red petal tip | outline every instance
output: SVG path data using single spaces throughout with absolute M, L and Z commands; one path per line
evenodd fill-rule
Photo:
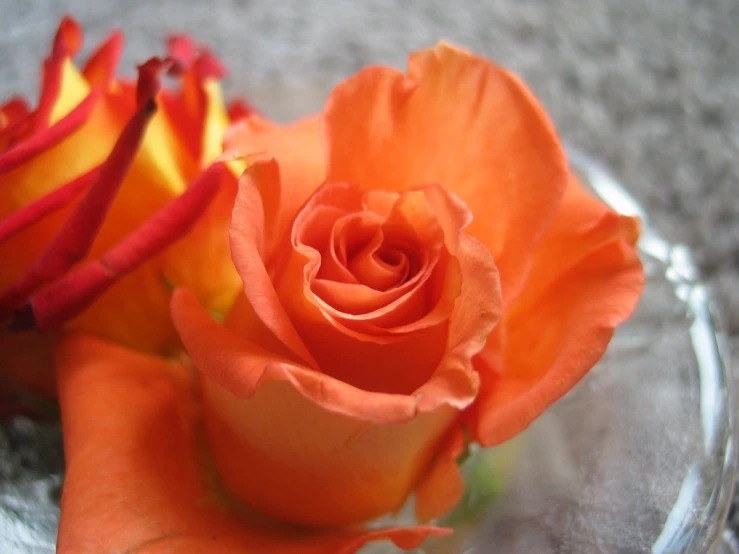
M 60 92 L 63 70 L 63 64 L 66 58 L 71 58 L 82 48 L 83 36 L 81 26 L 72 18 L 67 16 L 62 19 L 55 37 L 50 57 L 45 60 L 43 68 L 43 79 L 41 95 L 35 119 L 35 125 L 37 132 L 48 127 L 52 111 Z
M 119 64 L 124 44 L 124 35 L 119 29 L 110 34 L 105 43 L 100 46 L 87 62 L 83 70 L 83 74 L 88 81 L 92 84 L 107 87 L 115 78 L 117 68 Z
M 168 55 L 173 61 L 172 73 L 178 75 L 190 69 L 196 57 L 196 48 L 191 38 L 187 35 L 174 35 L 168 39 Z
M 53 55 L 61 55 L 74 56 L 81 49 L 83 42 L 83 32 L 79 23 L 73 18 L 67 15 L 61 21 L 56 35 L 54 40 Z
M 143 64 L 138 66 L 139 74 L 137 85 L 137 103 L 139 107 L 147 106 L 151 107 L 154 98 L 159 91 L 161 86 L 161 78 L 163 73 L 171 69 L 175 63 L 172 59 L 168 58 L 164 59 L 157 57 L 152 57 Z
M 219 59 L 208 50 L 204 48 L 201 52 L 199 57 L 195 60 L 193 68 L 197 76 L 201 79 L 211 78 L 216 79 L 222 79 L 227 73 L 226 68 Z
M 228 107 L 229 121 L 232 123 L 241 119 L 247 118 L 258 113 L 254 107 L 246 101 L 242 99 L 238 99 L 231 102 Z

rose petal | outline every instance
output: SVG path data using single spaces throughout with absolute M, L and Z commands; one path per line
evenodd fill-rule
M 468 414 L 470 429 L 475 439 L 486 447 L 506 440 L 524 429 L 550 405 L 573 387 L 602 356 L 613 334 L 615 327 L 629 317 L 635 307 L 643 286 L 643 271 L 634 247 L 638 226 L 636 219 L 617 215 L 585 192 L 572 179 L 557 219 L 536 252 L 530 278 L 521 296 L 508 309 L 476 363 L 482 382 L 479 398 Z
M 475 218 L 467 232 L 479 240 L 492 254 L 500 271 L 504 305 L 517 295 L 527 275 L 534 247 L 553 219 L 566 184 L 567 168 L 563 152 L 548 118 L 523 83 L 509 73 L 485 60 L 442 43 L 435 48 L 410 55 L 408 75 L 386 68 L 368 68 L 340 84 L 331 94 L 324 112 L 324 135 L 327 147 L 329 182 L 353 182 L 365 189 L 380 188 L 397 192 L 428 183 L 440 183 L 472 208 Z
M 325 375 L 308 367 L 266 349 L 260 344 L 239 336 L 216 322 L 198 302 L 192 293 L 184 289 L 177 289 L 172 296 L 172 315 L 181 339 L 198 368 L 216 382 L 240 398 L 248 398 L 254 395 L 262 381 L 277 380 L 289 381 L 301 394 L 324 409 L 351 417 L 382 423 L 402 423 L 413 419 L 417 412 L 415 399 L 411 396 L 367 392 Z
M 43 162 L 50 163 L 50 159 L 59 160 L 66 159 L 69 167 L 62 166 L 63 171 L 59 180 L 63 182 L 99 163 L 106 156 L 116 137 L 101 134 L 99 144 L 87 143 L 85 147 L 83 141 L 78 142 L 72 139 L 74 133 L 88 121 L 92 123 L 104 116 L 90 117 L 97 105 L 102 94 L 99 89 L 94 89 L 73 109 L 57 122 L 28 138 L 19 142 L 0 154 L 0 191 L 10 188 L 6 183 L 12 182 L 7 174 L 11 174 L 13 181 L 18 181 L 21 174 L 26 182 L 26 187 L 17 187 L 32 198 L 36 198 L 45 191 L 53 188 L 53 183 L 49 183 L 49 179 L 36 183 L 32 177 L 26 177 L 21 165 L 37 157 L 43 160 L 41 166 L 45 169 L 50 167 Z M 78 160 L 68 156 L 72 152 L 87 152 L 89 156 L 79 156 Z M 2 214 L 8 213 L 4 210 Z
M 460 501 L 464 493 L 465 484 L 461 474 L 457 460 L 464 451 L 465 439 L 461 426 L 455 426 L 437 453 L 436 457 L 417 487 L 415 493 L 415 512 L 418 522 L 428 522 L 447 513 Z
M 267 214 L 273 211 L 279 198 L 274 198 L 269 191 L 279 190 L 281 181 L 280 168 L 274 160 L 256 163 L 250 167 L 240 183 L 233 211 L 230 236 L 233 261 L 243 281 L 245 295 L 267 328 L 291 351 L 306 363 L 315 368 L 318 366 L 294 326 L 284 308 L 267 271 L 263 257 L 266 253 L 267 236 L 271 227 L 267 225 Z
M 193 59 L 191 67 L 187 68 L 182 77 L 181 91 L 177 94 L 162 95 L 162 106 L 176 135 L 184 144 L 193 160 L 200 166 L 209 164 L 221 153 L 223 136 L 229 122 L 228 115 L 224 104 L 220 85 L 214 76 L 201 68 L 211 58 L 202 52 L 198 57 Z M 182 64 L 186 62 L 181 57 L 189 54 L 182 51 L 184 47 L 183 37 L 177 37 L 169 44 Z
M 189 70 L 197 56 L 197 49 L 192 39 L 189 35 L 182 34 L 170 36 L 167 41 L 167 48 L 168 56 L 175 61 L 174 71 L 178 73 Z
M 187 191 L 173 201 L 105 254 L 101 259 L 71 272 L 31 297 L 29 305 L 36 327 L 41 331 L 58 328 L 89 306 L 113 284 L 176 241 L 186 234 L 198 220 L 198 215 L 206 211 L 220 189 L 226 188 L 226 198 L 233 197 L 233 192 L 227 189 L 231 176 L 222 164 L 215 164 L 199 176 Z M 226 263 L 226 269 L 232 269 L 233 281 L 239 279 L 232 267 Z M 226 220 L 221 220 L 221 231 L 225 232 Z M 222 285 L 223 279 L 213 279 L 217 284 Z M 221 246 L 225 247 L 226 241 L 224 236 Z M 190 275 L 184 275 L 186 281 L 190 281 Z M 212 271 L 209 275 L 212 279 L 214 275 Z
M 84 67 L 82 73 L 85 78 L 90 85 L 108 88 L 113 81 L 119 64 L 124 44 L 124 39 L 123 34 L 119 31 L 114 31 L 108 38 L 96 51 L 87 62 Z
M 233 123 L 257 114 L 256 109 L 244 99 L 237 99 L 231 101 L 228 105 L 229 120 Z
M 300 244 L 299 235 L 305 221 L 318 206 L 345 203 L 352 199 L 357 207 L 361 202 L 361 192 L 349 185 L 331 183 L 323 186 L 314 194 L 295 219 L 290 243 L 285 242 L 278 252 L 281 257 L 271 269 L 276 296 L 290 323 L 297 331 L 323 372 L 337 379 L 368 391 L 410 394 L 428 380 L 438 365 L 445 350 L 448 322 L 454 300 L 459 293 L 459 275 L 457 263 L 446 256 L 437 268 L 430 268 L 428 283 L 423 283 L 395 302 L 409 301 L 406 306 L 393 305 L 375 312 L 376 322 L 361 321 L 361 316 L 340 313 L 328 306 L 311 291 L 310 286 L 317 273 L 321 255 L 312 248 Z M 443 239 L 442 232 L 427 205 L 423 210 L 423 192 L 414 192 L 398 199 L 396 217 L 388 222 L 401 235 L 418 233 L 420 248 L 439 248 Z M 413 296 L 422 303 L 420 317 L 408 323 L 392 318 L 406 316 L 414 311 Z M 263 310 L 255 307 L 256 312 L 265 321 Z M 428 246 L 423 241 L 436 242 Z M 404 307 L 412 311 L 405 314 Z
M 354 226 L 337 230 L 346 220 L 339 215 L 362 215 L 362 192 L 352 185 L 329 183 L 319 188 L 297 215 L 293 225 L 291 242 L 284 241 L 280 251 L 280 261 L 272 269 L 272 279 L 283 303 L 295 322 L 312 314 L 319 323 L 337 326 L 359 340 L 387 343 L 381 336 L 406 334 L 444 322 L 450 314 L 449 305 L 457 295 L 456 265 L 443 250 L 444 230 L 439 224 L 440 210 L 435 210 L 422 190 L 408 192 L 398 197 L 386 219 L 376 226 L 376 236 L 382 239 L 382 247 L 402 249 L 412 277 L 398 286 L 377 294 L 372 294 L 371 283 L 361 280 L 356 265 L 362 254 L 359 244 L 365 240 L 363 229 Z M 345 265 L 362 287 L 347 286 L 322 278 L 323 252 L 331 247 L 327 242 L 339 239 L 339 263 Z M 329 207 L 342 208 L 333 217 L 326 211 Z M 353 296 L 349 291 L 361 288 L 370 289 Z M 374 243 L 370 240 L 366 247 L 371 249 Z M 361 300 L 367 301 L 363 308 Z
M 6 101 L 0 108 L 0 132 L 4 131 L 10 127 L 23 121 L 28 117 L 31 112 L 27 102 L 22 97 L 16 96 Z
M 327 210 L 326 219 L 330 219 L 331 223 L 328 230 L 328 236 L 320 237 L 315 247 L 322 254 L 322 263 L 316 278 L 329 282 L 360 285 L 360 282 L 354 273 L 349 269 L 349 256 L 352 244 L 365 244 L 376 241 L 377 238 L 382 238 L 378 234 L 379 227 L 383 220 L 382 216 L 367 210 L 347 214 L 347 210 L 335 207 L 321 206 L 316 210 Z
M 448 350 L 463 359 L 467 359 L 482 349 L 490 333 L 498 321 L 502 311 L 501 288 L 498 270 L 492 256 L 482 243 L 467 235 L 460 234 L 457 255 L 460 265 L 462 288 L 459 296 L 455 301 L 454 310 L 450 318 L 451 323 L 449 335 Z
M 421 414 L 415 410 L 416 400 L 409 396 L 369 393 L 278 357 L 258 346 L 242 340 L 213 320 L 186 290 L 178 290 L 173 297 L 173 316 L 181 337 L 196 366 L 205 376 L 204 400 L 211 447 L 222 476 L 232 490 L 251 505 L 280 519 L 316 526 L 335 526 L 363 521 L 399 508 L 434 454 L 436 446 L 458 414 L 455 409 L 441 405 Z M 249 460 L 249 472 L 239 460 Z
M 20 97 L 11 97 L 4 105 L 0 106 L 0 155 L 16 142 L 22 139 L 23 135 L 32 126 L 32 119 L 30 116 L 30 109 L 24 99 Z
M 415 548 L 427 537 L 447 534 L 445 530 L 432 527 L 396 528 L 374 530 L 342 529 L 323 532 L 299 530 L 268 523 L 235 507 L 213 484 L 199 434 L 200 412 L 191 373 L 180 365 L 137 353 L 86 335 L 70 336 L 58 349 L 57 358 L 67 469 L 62 498 L 62 511 L 57 548 L 60 554 L 96 554 L 102 552 L 131 552 L 143 550 L 154 553 L 177 552 L 182 554 L 207 552 L 215 554 L 352 554 L 368 541 L 389 539 L 402 548 Z
M 306 118 L 285 126 L 272 123 L 255 114 L 247 119 L 240 120 L 229 129 L 224 138 L 224 152 L 233 152 L 248 155 L 248 154 L 265 152 L 274 157 L 279 163 L 281 179 L 271 182 L 269 187 L 260 191 L 263 199 L 265 216 L 264 259 L 269 260 L 277 243 L 286 231 L 295 213 L 323 181 L 325 174 L 325 161 L 320 139 L 318 118 Z
M 38 108 L 35 115 L 35 125 L 37 131 L 45 128 L 59 120 L 62 116 L 70 111 L 90 91 L 85 89 L 86 84 L 80 79 L 77 87 L 63 86 L 64 82 L 74 81 L 74 77 L 79 74 L 73 69 L 72 58 L 82 48 L 83 37 L 82 30 L 78 22 L 69 17 L 63 17 L 55 37 L 50 57 L 44 62 L 43 81 L 41 95 Z M 69 77 L 64 73 L 70 73 Z
M 74 200 L 79 199 L 79 195 L 72 195 L 69 203 L 51 211 L 43 217 L 36 219 L 29 225 L 23 225 L 5 239 L 0 246 L 0 260 L 2 260 L 2 271 L 0 271 L 0 296 L 35 262 L 44 250 L 46 246 L 70 214 L 76 204 Z M 9 226 L 13 224 L 13 216 L 7 220 Z M 43 196 L 38 202 L 44 201 Z
M 242 289 L 242 281 L 231 259 L 230 240 L 228 235 L 232 211 L 238 186 L 237 179 L 225 171 L 220 178 L 213 198 L 208 205 L 202 204 L 198 212 L 191 216 L 194 221 L 193 228 L 187 232 L 186 238 L 168 246 L 161 257 L 161 272 L 164 278 L 175 286 L 185 286 L 194 291 L 203 305 L 216 312 L 224 314 L 228 311 L 236 297 Z
M 73 203 L 78 197 L 90 184 L 97 177 L 98 169 L 96 168 L 76 178 L 54 191 L 25 206 L 0 222 L 0 245 L 22 231 L 28 228 L 47 216 Z
M 135 113 L 124 129 L 109 156 L 101 166 L 98 174 L 64 224 L 31 267 L 0 297 L 0 307 L 13 309 L 38 287 L 64 274 L 72 265 L 86 256 L 130 168 L 149 121 L 156 110 L 155 102 L 150 98 L 148 103 Z

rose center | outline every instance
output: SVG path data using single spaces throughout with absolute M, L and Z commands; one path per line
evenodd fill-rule
M 378 230 L 373 239 L 348 259 L 347 268 L 354 276 L 358 282 L 379 291 L 385 291 L 391 288 L 401 285 L 406 282 L 411 275 L 412 264 L 407 253 L 398 246 L 384 243 L 382 230 Z

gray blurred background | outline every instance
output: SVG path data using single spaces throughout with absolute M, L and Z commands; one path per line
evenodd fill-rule
M 19 92 L 35 98 L 41 65 L 61 14 L 69 13 L 81 20 L 86 32 L 85 53 L 115 27 L 125 30 L 127 42 L 122 69 L 133 75 L 134 64 L 163 51 L 164 38 L 170 32 L 185 31 L 212 47 L 231 70 L 225 86 L 228 95 L 242 95 L 282 119 L 318 109 L 326 93 L 338 80 L 367 64 L 378 63 L 404 67 L 406 53 L 445 38 L 487 56 L 521 74 L 549 110 L 563 138 L 605 161 L 652 214 L 654 224 L 669 240 L 688 244 L 715 294 L 733 358 L 739 361 L 739 2 L 735 0 L 611 0 L 371 1 L 363 2 L 307 0 L 299 1 L 213 0 L 207 2 L 82 0 L 0 0 L 0 100 Z M 49 471 L 59 471 L 57 436 L 53 433 L 34 438 L 28 423 L 18 422 L 0 431 L 0 447 L 14 456 L 1 471 L 15 473 L 40 449 L 45 451 Z M 734 376 L 739 375 L 739 363 L 735 363 Z

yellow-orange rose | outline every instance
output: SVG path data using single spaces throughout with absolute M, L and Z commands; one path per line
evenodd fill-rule
M 140 84 L 115 77 L 124 39 L 115 32 L 79 70 L 72 60 L 82 44 L 81 28 L 69 17 L 61 22 L 50 57 L 44 63 L 43 83 L 38 107 L 32 111 L 22 99 L 13 99 L 0 107 L 0 315 L 3 324 L 0 333 L 0 412 L 12 412 L 22 405 L 25 394 L 55 395 L 50 349 L 55 337 L 39 338 L 36 332 L 8 333 L 4 327 L 35 326 L 43 331 L 60 327 L 89 331 L 139 350 L 171 354 L 179 343 L 169 315 L 170 283 L 186 283 L 211 310 L 226 311 L 241 283 L 230 260 L 226 232 L 236 187 L 235 176 L 217 168 L 205 171 L 221 151 L 222 135 L 229 121 L 217 81 L 223 71 L 206 51 L 199 52 L 185 36 L 172 38 L 170 60 L 153 60 L 142 66 Z M 158 91 L 158 75 L 168 65 L 177 73 L 181 89 Z M 189 231 L 187 246 L 176 244 L 160 255 L 159 251 Z M 205 198 L 217 194 L 206 213 L 200 214 Z M 198 204 L 181 197 L 189 190 L 189 197 L 203 195 Z

